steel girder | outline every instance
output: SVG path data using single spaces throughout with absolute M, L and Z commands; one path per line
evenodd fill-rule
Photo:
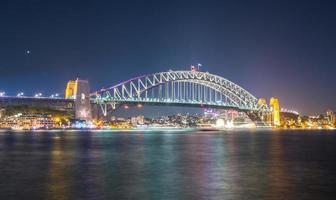
M 183 82 L 193 83 L 205 86 L 220 93 L 230 100 L 229 106 L 234 106 L 241 109 L 257 110 L 259 109 L 257 101 L 257 98 L 244 89 L 238 85 L 222 77 L 205 72 L 195 71 L 170 71 L 166 72 L 163 72 L 146 75 L 134 78 L 123 82 L 107 89 L 102 90 L 95 92 L 92 96 L 94 100 L 98 103 L 102 103 L 136 101 L 137 99 L 143 101 L 141 97 L 143 93 L 161 85 L 170 83 Z M 163 102 L 167 102 L 166 98 Z M 225 103 L 222 104 L 225 106 Z

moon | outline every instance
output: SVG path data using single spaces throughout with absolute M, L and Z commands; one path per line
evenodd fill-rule
M 26 50 L 26 54 L 30 54 L 30 50 Z

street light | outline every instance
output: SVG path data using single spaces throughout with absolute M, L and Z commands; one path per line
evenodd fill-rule
M 57 93 L 53 94 L 49 97 L 52 98 L 59 98 L 59 94 Z
M 0 92 L 0 97 L 2 97 L 6 95 L 6 93 L 4 92 Z
M 35 94 L 34 98 L 35 97 L 42 97 L 42 93 L 39 93 Z
M 17 95 L 17 97 L 21 97 L 25 94 L 23 92 L 19 92 Z

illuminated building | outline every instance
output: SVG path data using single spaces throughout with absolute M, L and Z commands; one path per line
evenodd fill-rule
M 90 91 L 89 82 L 86 80 L 79 80 L 78 78 L 75 80 L 70 80 L 67 84 L 67 86 L 65 92 L 65 98 L 68 99 L 74 99 L 75 101 L 75 116 L 77 119 L 86 120 L 91 120 L 92 118 L 91 108 L 90 99 Z
M 141 116 L 137 116 L 137 120 L 138 124 L 143 125 L 144 123 L 144 116 L 140 115 Z
M 1 119 L 4 115 L 5 117 L 5 109 L 0 108 L 0 117 Z
M 224 120 L 219 118 L 219 119 L 216 120 L 216 125 L 214 125 L 218 128 L 224 128 L 225 126 L 225 121 Z
M 131 117 L 131 122 L 132 126 L 143 125 L 144 123 L 144 116 L 140 116 L 142 115 L 135 117 Z
M 135 117 L 131 117 L 131 122 L 132 126 L 136 126 L 137 124 L 137 118 Z
M 280 126 L 280 106 L 279 99 L 275 97 L 272 97 L 270 100 L 270 105 L 272 113 L 272 125 L 275 126 Z
M 326 114 L 327 116 L 328 124 L 332 126 L 336 125 L 335 124 L 335 116 L 333 112 L 334 111 L 328 110 L 327 110 Z
M 7 128 L 24 129 L 28 129 L 26 130 L 33 129 L 45 128 L 49 129 L 54 127 L 54 121 L 50 115 L 36 114 L 26 114 L 18 113 L 18 114 L 10 116 L 3 117 L 3 118 L 0 122 L 0 128 Z
M 297 121 L 297 125 L 300 127 L 302 127 L 302 118 L 299 116 L 298 115 Z

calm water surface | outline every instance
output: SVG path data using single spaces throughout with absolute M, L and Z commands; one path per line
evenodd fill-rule
M 0 132 L 0 199 L 8 200 L 13 199 L 60 199 L 96 199 L 244 199 L 336 199 L 336 131 L 232 131 L 228 132 L 137 132 L 130 133 L 104 132 L 58 132 L 18 133 Z

